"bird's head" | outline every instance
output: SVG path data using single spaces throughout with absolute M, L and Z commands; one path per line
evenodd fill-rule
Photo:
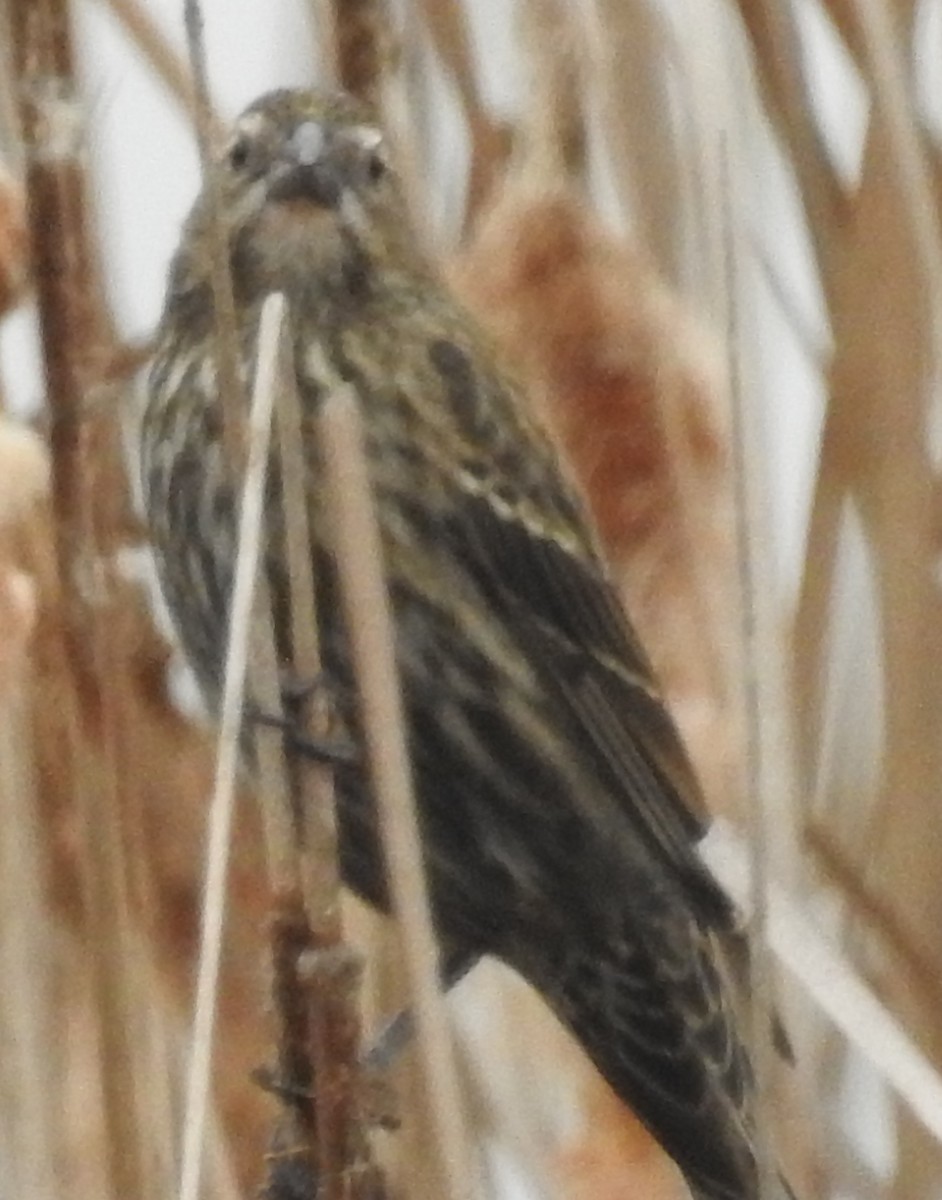
M 326 294 L 367 286 L 378 273 L 421 261 L 384 136 L 372 110 L 349 96 L 305 90 L 279 90 L 256 100 L 236 121 L 222 153 L 219 174 L 235 284 L 240 294 L 261 295 L 273 290 Z M 209 195 L 205 191 L 196 202 L 175 267 L 174 292 L 209 279 Z

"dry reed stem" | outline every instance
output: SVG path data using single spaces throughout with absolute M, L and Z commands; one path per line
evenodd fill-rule
M 676 284 L 682 279 L 682 241 L 678 235 L 684 229 L 685 211 L 678 183 L 680 165 L 670 120 L 671 100 L 666 67 L 674 50 L 672 33 L 663 13 L 645 0 L 597 0 L 581 7 L 584 22 L 593 17 L 603 36 L 593 42 L 597 55 L 589 81 L 598 114 L 601 138 L 622 206 L 632 213 L 638 241 L 650 252 L 667 279 Z
M 327 23 L 332 32 L 333 58 L 338 83 L 345 90 L 378 108 L 383 76 L 389 54 L 389 18 L 387 0 L 328 0 L 332 18 Z
M 913 105 L 911 81 L 903 55 L 903 47 L 888 11 L 887 0 L 850 0 L 859 31 L 874 103 L 886 125 L 893 172 L 899 185 L 900 213 L 909 227 L 916 260 L 920 267 L 925 300 L 928 310 L 927 330 L 932 361 L 928 368 L 937 378 L 942 365 L 942 231 L 932 186 L 932 174 L 919 130 Z
M 325 88 L 337 88 L 339 84 L 336 58 L 335 9 L 335 0 L 304 0 L 304 7 L 308 14 L 308 23 L 312 39 L 316 76 Z
M 639 251 L 634 264 L 612 238 L 610 251 L 594 248 L 585 273 L 594 272 L 602 312 L 609 296 L 622 289 L 627 356 L 617 348 L 617 334 L 606 354 L 592 348 L 598 362 L 637 355 L 641 361 L 622 387 L 651 388 L 641 428 L 660 452 L 655 492 L 665 509 L 650 548 L 653 556 L 659 542 L 664 558 L 682 559 L 684 580 L 664 580 L 663 564 L 655 564 L 642 607 L 651 607 L 652 619 L 641 617 L 645 642 L 653 647 L 657 667 L 674 704 L 683 703 L 692 720 L 676 709 L 700 770 L 706 772 L 707 794 L 726 808 L 735 803 L 741 787 L 729 771 L 739 730 L 733 730 L 730 712 L 731 675 L 729 610 L 733 594 L 732 510 L 728 475 L 727 386 L 719 354 Z M 677 152 L 664 149 L 677 139 L 651 123 L 651 112 L 666 112 L 663 96 L 671 50 L 678 52 L 665 22 L 647 4 L 611 5 L 600 0 L 595 7 L 600 24 L 606 13 L 605 42 L 595 67 L 601 93 L 601 131 L 624 193 L 628 177 L 641 183 L 635 206 L 641 249 L 652 252 L 665 279 L 691 274 L 675 267 L 686 204 L 672 199 L 684 191 L 685 174 Z M 680 631 L 673 628 L 671 609 L 662 610 L 663 593 L 678 585 L 694 625 Z M 565 79 L 574 33 L 570 29 L 549 42 L 546 53 L 562 59 L 554 74 Z M 632 488 L 609 474 L 607 491 L 623 500 L 622 526 L 631 528 Z M 605 237 L 582 215 L 583 230 L 572 235 L 587 246 Z M 561 108 L 555 122 L 563 131 L 577 120 L 577 114 Z M 632 435 L 626 413 L 617 437 L 628 446 Z M 589 9 L 583 9 L 582 40 L 591 44 Z M 576 434 L 584 444 L 600 438 L 598 428 Z M 633 563 L 625 575 L 633 582 L 644 570 Z M 615 462 L 615 453 L 596 450 L 597 460 Z M 637 71 L 625 70 L 625 53 L 640 64 Z M 692 672 L 680 664 L 685 653 L 695 665 Z M 606 498 L 601 503 L 612 512 L 618 501 Z M 680 641 L 685 651 L 663 652 Z M 727 762 L 718 775 L 716 767 L 725 752 Z M 726 727 L 717 740 L 715 722 Z
M 520 8 L 520 43 L 524 47 L 528 68 L 527 110 L 522 121 L 522 150 L 531 184 L 541 181 L 547 187 L 558 186 L 564 179 L 579 181 L 586 166 L 586 119 L 584 109 L 585 47 L 581 44 L 576 15 L 565 0 L 527 0 Z
M 212 781 L 212 751 L 205 730 L 191 727 L 169 702 L 165 674 L 168 648 L 155 631 L 137 586 L 125 581 L 103 610 L 127 697 L 137 773 L 131 796 L 124 790 L 122 820 L 135 868 L 133 916 L 143 938 L 178 1014 L 189 1011 L 198 933 L 199 890 L 204 868 L 198 857 L 205 837 L 205 803 Z M 258 1017 L 261 994 L 258 965 L 265 948 L 261 936 L 266 910 L 258 830 L 251 806 L 243 806 L 232 864 L 228 947 L 220 1003 L 218 1043 L 225 1051 L 215 1062 L 215 1095 L 244 1187 L 256 1181 L 269 1100 L 247 1082 L 251 1070 L 267 1053 L 267 1040 Z M 42 580 L 40 627 L 35 653 L 37 675 L 36 722 L 44 829 L 50 842 L 50 889 L 57 919 L 77 937 L 81 904 L 75 887 L 76 863 L 72 780 L 62 759 L 64 690 L 68 686 L 53 650 L 60 617 L 54 590 L 37 561 L 37 540 L 48 535 L 45 528 L 32 533 L 16 560 Z M 148 1109 L 160 1100 L 162 1076 L 152 1076 L 149 1024 L 138 1072 Z M 183 1075 L 176 1040 L 168 1079 L 174 1106 L 169 1152 L 175 1154 L 180 1130 L 176 1107 Z M 150 1163 L 165 1157 L 164 1122 L 159 1113 L 147 1116 Z M 139 1015 L 146 1023 L 155 993 L 152 973 L 141 979 Z M 133 946 L 129 968 L 133 977 L 142 969 L 143 943 Z M 73 1140 L 68 1153 L 92 1154 L 86 1140 Z M 81 1074 L 81 1064 L 70 1063 L 70 1070 Z M 173 1187 L 179 1170 L 174 1156 Z
M 791 164 L 796 172 L 819 265 L 826 285 L 832 240 L 839 222 L 846 214 L 846 196 L 813 121 L 813 110 L 800 40 L 793 11 L 776 0 L 738 0 L 737 6 L 753 48 L 760 87 L 767 110 L 789 151 Z
M 18 562 L 12 548 L 6 543 L 16 539 L 11 536 L 11 531 L 36 514 L 37 508 L 45 506 L 49 498 L 51 479 L 51 464 L 48 449 L 38 434 L 26 426 L 0 413 L 0 563 L 26 570 L 26 565 Z
M 296 840 L 309 954 L 296 967 L 296 975 L 307 974 L 305 990 L 310 994 L 307 1049 L 313 1068 L 319 1169 L 329 1196 L 351 1185 L 356 1195 L 369 1167 L 360 1109 L 359 1015 L 356 1003 L 361 965 L 343 945 L 338 838 L 332 771 L 328 766 L 294 759 L 292 778 L 298 822 Z M 322 672 L 316 600 L 311 560 L 313 541 L 309 523 L 305 426 L 287 339 L 283 338 L 280 384 L 277 395 L 277 427 L 292 651 L 291 670 L 296 678 L 313 686 L 313 694 L 297 711 L 304 727 L 314 738 L 329 739 L 331 731 L 328 688 L 318 683 Z
M 741 665 L 744 707 L 744 769 L 750 837 L 751 914 L 749 968 L 749 1042 L 756 1081 L 756 1150 L 759 1200 L 770 1200 L 778 1193 L 777 1174 L 769 1136 L 772 1114 L 767 1097 L 776 1059 L 771 1037 L 771 1018 L 776 1006 L 768 942 L 770 886 L 773 783 L 767 745 L 767 706 L 781 699 L 770 695 L 769 680 L 762 675 L 767 656 L 768 632 L 760 626 L 758 582 L 769 566 L 761 548 L 766 525 L 757 503 L 762 466 L 760 444 L 753 416 L 746 410 L 741 359 L 739 252 L 738 231 L 733 225 L 738 216 L 727 170 L 726 209 L 726 291 L 728 307 L 727 349 L 729 354 L 732 466 L 735 502 L 741 636 Z
M 302 800 L 290 783 L 283 733 L 260 725 L 255 732 L 257 775 L 256 791 L 263 817 L 271 894 L 269 932 L 272 979 L 271 991 L 276 1031 L 277 1075 L 273 1085 L 283 1102 L 283 1113 L 269 1159 L 270 1191 L 277 1198 L 277 1180 L 288 1165 L 308 1171 L 326 1200 L 342 1200 L 343 1145 L 326 1136 L 331 1124 L 324 1117 L 321 1101 L 327 1095 L 327 1072 L 316 1073 L 311 1049 L 312 1029 L 320 1013 L 312 1018 L 309 991 L 300 978 L 300 961 L 314 946 L 302 888 L 301 838 L 293 808 Z M 254 702 L 266 714 L 283 719 L 278 657 L 275 645 L 271 601 L 264 569 L 257 580 L 248 686 Z M 274 389 L 279 387 L 273 371 L 280 356 L 281 321 L 284 313 L 283 296 L 270 296 L 263 307 L 257 364 L 258 376 Z
M 283 361 L 276 401 L 278 448 L 280 458 L 285 559 L 287 565 L 292 654 L 292 668 L 297 678 L 314 686 L 312 694 L 305 706 L 307 731 L 317 738 L 327 738 L 331 730 L 327 688 L 315 684 L 323 672 L 318 635 L 319 624 L 311 558 L 312 539 L 308 512 L 305 422 L 292 365 Z M 313 762 L 305 766 L 297 785 L 302 793 L 303 854 L 303 887 L 305 903 L 315 933 L 327 943 L 340 940 L 340 879 L 338 861 L 337 821 L 331 768 Z M 289 348 L 283 339 L 282 352 L 286 358 Z
M 226 880 L 243 714 L 243 704 L 256 579 L 262 552 L 262 520 L 274 398 L 271 376 L 260 370 L 256 371 L 248 427 L 247 463 L 241 498 L 236 560 L 219 727 L 218 757 L 212 797 L 210 802 L 206 876 L 201 920 L 202 932 L 183 1135 L 183 1151 L 179 1200 L 198 1200 L 209 1093 L 212 1048 L 226 900 Z M 277 310 L 267 301 L 265 311 L 269 323 Z
M 936 368 L 933 296 L 927 285 L 920 238 L 901 208 L 913 202 L 903 194 L 904 181 L 884 169 L 892 150 L 892 130 L 879 118 L 871 128 L 856 205 L 857 222 L 835 246 L 832 277 L 826 281 L 831 295 L 836 352 L 832 374 L 833 392 L 825 428 L 804 580 L 795 638 L 799 657 L 798 684 L 811 763 L 814 759 L 822 706 L 819 694 L 821 641 L 833 585 L 834 557 L 842 505 L 853 496 L 873 549 L 885 633 L 886 690 L 889 696 L 886 796 L 882 820 L 892 811 L 892 825 L 877 836 L 885 848 L 909 829 L 919 838 L 917 809 L 908 823 L 890 798 L 899 794 L 923 794 L 928 802 L 942 764 L 931 761 L 934 680 L 922 649 L 938 628 L 934 589 L 924 563 L 933 552 L 934 529 L 930 510 L 934 485 L 925 434 L 927 385 Z M 911 869 L 893 886 L 904 890 L 918 881 Z M 863 331 L 880 327 L 879 346 Z M 871 228 L 882 230 L 878 240 L 861 231 Z M 913 897 L 920 909 L 926 900 Z M 872 286 L 878 277 L 886 286 Z
M 474 128 L 475 124 L 486 119 L 477 79 L 474 55 L 464 7 L 449 0 L 416 0 L 416 6 L 423 15 L 426 27 L 443 65 L 453 81 L 462 110 L 470 128 Z
M 834 340 L 830 401 L 826 417 L 793 644 L 796 658 L 794 682 L 806 794 L 832 765 L 822 761 L 821 725 L 830 660 L 827 632 L 833 609 L 836 558 L 843 511 L 851 503 L 861 517 L 874 577 L 880 636 L 879 658 L 862 682 L 887 696 L 879 800 L 869 813 L 837 811 L 841 777 L 828 793 L 827 825 L 839 845 L 848 840 L 858 861 L 869 863 L 865 886 L 886 898 L 915 933 L 937 944 L 938 878 L 936 853 L 925 833 L 934 821 L 942 767 L 937 728 L 942 686 L 925 648 L 939 641 L 942 617 L 930 566 L 935 553 L 932 505 L 934 478 L 926 437 L 926 402 L 938 375 L 937 246 L 926 248 L 936 217 L 927 204 L 922 150 L 913 134 L 899 54 L 882 10 L 869 9 L 871 61 L 858 60 L 874 100 L 858 185 L 852 198 L 840 195 L 827 157 L 808 155 L 810 99 L 800 70 L 783 75 L 787 46 L 769 36 L 769 24 L 782 6 L 745 0 L 740 6 L 754 43 L 760 72 L 774 98 L 770 110 L 791 153 L 809 216 Z M 939 1155 L 912 1120 L 902 1120 L 897 1127 L 897 1195 L 916 1195 L 937 1185 Z M 888 975 L 883 988 L 897 1011 L 935 1055 L 942 1049 L 942 1030 L 911 989 L 908 975 Z M 859 801 L 862 788 L 855 783 L 847 798 Z M 904 163 L 903 172 L 888 169 L 888 163 Z
M 858 66 L 862 67 L 867 56 L 866 47 L 867 35 L 861 24 L 861 11 L 857 0 L 820 0 L 821 5 Z M 898 39 L 900 45 L 910 45 L 913 39 L 915 19 L 920 6 L 914 0 L 892 0 L 887 15 L 892 21 L 893 37 Z
M 282 738 L 278 733 L 259 727 L 255 736 L 258 759 L 258 794 L 266 845 L 269 882 L 274 895 L 299 893 L 301 885 L 297 837 L 289 793 Z M 277 657 L 273 639 L 271 601 L 263 572 L 255 581 L 247 688 L 263 711 L 279 719 L 283 716 Z M 281 293 L 272 293 L 263 302 L 258 326 L 253 391 L 253 408 L 261 404 L 258 397 L 264 393 L 265 403 L 256 411 L 274 414 L 278 394 L 282 389 L 282 341 L 286 316 L 285 298 Z M 265 467 L 255 466 L 261 472 L 259 502 L 264 507 Z M 266 517 L 262 506 L 257 518 L 261 524 L 260 537 L 265 538 Z M 265 454 L 269 455 L 271 432 L 266 434 Z M 264 546 L 257 552 L 259 561 L 264 568 Z
M 776 957 L 801 986 L 811 1001 L 890 1086 L 902 1102 L 937 1142 L 942 1143 L 942 1078 L 902 1025 L 869 989 L 839 949 L 821 931 L 820 923 L 788 892 L 773 882 L 769 890 L 769 943 Z M 704 855 L 717 876 L 743 910 L 748 913 L 751 893 L 750 851 L 728 823 L 719 818 L 704 843 Z
M 269 870 L 272 893 L 271 942 L 279 1072 L 276 1086 L 283 1098 L 283 1116 L 270 1164 L 273 1191 L 287 1160 L 309 1166 L 326 1200 L 344 1200 L 366 1166 L 366 1148 L 360 1125 L 358 1082 L 359 1023 L 355 1000 L 360 965 L 340 944 L 339 876 L 331 775 L 327 767 L 286 760 L 283 734 L 260 726 L 257 732 L 258 788 L 269 849 Z M 286 333 L 285 298 L 274 294 L 263 305 L 258 343 L 256 387 L 269 389 L 276 397 L 285 554 L 289 578 L 287 604 L 292 643 L 289 660 L 293 676 L 316 687 L 320 671 L 301 417 Z M 258 581 L 250 683 L 254 701 L 268 714 L 283 716 L 271 601 L 264 574 Z M 305 724 L 316 737 L 327 731 Z
M 451 0 L 418 0 L 416 7 L 421 13 L 440 62 L 451 79 L 471 140 L 469 172 L 466 194 L 465 224 L 466 228 L 490 194 L 497 179 L 510 154 L 511 142 L 509 131 L 489 114 L 485 107 L 478 80 L 474 52 L 464 6 Z
M 63 1128 L 58 1100 L 61 1081 L 56 1071 L 56 1058 L 48 1050 L 60 1027 L 52 1001 L 54 929 L 40 885 L 44 875 L 43 834 L 38 823 L 28 724 L 23 704 L 10 699 L 0 709 L 0 809 L 3 815 L 0 849 L 4 927 L 0 936 L 0 970 L 3 980 L 3 1001 L 0 1010 L 0 1040 L 4 1064 L 3 1110 L 4 1148 L 4 1182 L 13 1194 L 52 1200 L 59 1194 L 58 1168 Z
M 450 1032 L 439 986 L 438 953 L 429 903 L 394 652 L 393 624 L 383 576 L 381 544 L 373 510 L 359 414 L 351 390 L 332 377 L 325 361 L 322 368 L 329 391 L 319 422 L 326 452 L 326 478 L 334 528 L 334 542 L 342 602 L 359 691 L 366 746 L 380 818 L 380 827 L 395 915 L 399 921 L 406 972 L 410 983 L 429 1113 L 436 1133 L 435 1152 L 440 1159 L 449 1200 L 466 1200 L 475 1194 L 475 1167 L 463 1121 Z
M 22 149 L 18 113 L 18 99 L 15 93 L 12 45 L 11 20 L 9 12 L 10 0 L 3 0 L 0 4 L 0 145 L 4 155 L 8 155 L 8 165 L 18 171 L 22 164 L 21 153 Z
M 105 618 L 104 605 L 95 604 L 90 613 L 93 680 L 97 681 L 101 765 L 98 782 L 89 789 L 80 810 L 84 857 L 94 865 L 88 890 L 93 906 L 90 923 L 91 937 L 102 939 L 105 976 L 96 996 L 102 1027 L 106 1070 L 112 1106 L 124 1105 L 138 1145 L 126 1149 L 119 1140 L 113 1152 L 127 1154 L 140 1177 L 139 1192 L 143 1200 L 159 1200 L 149 1163 L 169 1154 L 169 1147 L 160 1144 L 162 1128 L 156 1117 L 157 1103 L 146 1083 L 145 1070 L 150 1065 L 146 1051 L 146 1025 L 141 1013 L 148 998 L 132 938 L 131 882 L 141 866 L 130 857 L 125 814 L 139 807 L 135 794 L 139 780 L 127 679 L 122 671 L 114 628 Z M 118 509 L 124 498 L 116 489 L 106 494 L 104 487 L 109 478 L 106 446 L 90 437 L 87 444 L 85 486 L 97 502 L 88 517 L 85 569 L 99 568 L 101 595 L 111 600 L 119 587 L 114 560 L 102 557 L 103 548 L 113 549 Z M 125 1056 L 111 1067 L 110 1060 L 118 1054 Z M 108 1132 L 120 1136 L 120 1128 Z
M 90 247 L 81 158 L 83 121 L 76 101 L 68 7 L 62 0 L 40 0 L 13 6 L 10 19 L 27 161 L 26 176 L 31 258 L 35 277 L 49 412 L 58 572 L 64 600 L 55 653 L 63 679 L 69 679 L 62 716 L 81 836 L 80 865 L 86 948 L 94 992 L 106 1130 L 107 1186 L 115 1195 L 145 1196 L 148 1131 L 135 1082 L 137 1055 L 134 981 L 124 956 L 128 938 L 127 869 L 118 823 L 118 790 L 126 779 L 119 698 L 106 683 L 112 676 L 112 649 L 97 605 L 79 594 L 77 586 L 82 570 L 88 583 L 102 546 L 111 548 L 114 531 L 113 512 L 97 503 L 93 488 L 95 438 L 107 421 L 91 426 L 83 410 L 100 381 L 100 366 L 113 342 L 102 305 L 100 282 Z
M 886 165 L 905 152 L 895 145 L 895 125 L 877 105 L 870 125 L 850 224 L 833 234 L 824 276 L 836 348 L 802 593 L 795 632 L 796 684 L 804 726 L 808 777 L 814 778 L 821 682 L 828 659 L 823 635 L 829 610 L 833 552 L 843 505 L 851 499 L 861 517 L 873 567 L 880 621 L 881 658 L 867 682 L 888 696 L 879 801 L 871 815 L 830 813 L 829 825 L 857 845 L 861 861 L 869 862 L 868 884 L 882 889 L 912 928 L 937 942 L 938 877 L 937 854 L 925 832 L 934 822 L 942 770 L 937 715 L 942 705 L 942 684 L 926 647 L 939 641 L 942 618 L 930 565 L 935 556 L 934 473 L 926 437 L 926 401 L 937 372 L 935 310 L 923 256 L 922 237 L 910 206 L 922 203 Z M 924 1138 L 911 1122 L 900 1122 L 896 1188 L 911 1195 L 931 1186 L 939 1170 Z M 887 977 L 885 994 L 930 1050 L 938 1054 L 942 1041 L 938 1019 L 930 1019 L 900 973 Z
M 416 7 L 411 3 L 402 10 L 396 55 L 388 76 L 386 116 L 392 136 L 397 169 L 414 226 L 426 246 L 434 245 L 435 230 L 430 225 L 431 198 L 427 184 L 430 157 L 431 97 L 434 89 L 429 78 L 427 56 L 422 36 L 422 22 Z
M 143 57 L 170 94 L 194 121 L 198 119 L 198 100 L 192 79 L 179 55 L 158 24 L 139 0 L 107 0 L 108 5 Z
M 846 851 L 837 844 L 833 835 L 811 820 L 805 830 L 806 844 L 826 883 L 842 892 L 853 914 L 854 922 L 861 922 L 874 933 L 907 973 L 911 987 L 919 993 L 927 1015 L 934 1017 L 942 1010 L 942 984 L 932 946 L 924 943 L 906 924 L 898 910 L 888 898 L 877 893 L 867 882 L 864 869 L 851 861 Z
M 28 275 L 27 254 L 27 230 L 22 189 L 0 160 L 0 315 L 12 308 L 21 297 L 26 287 Z
M 855 0 L 821 0 L 821 6 L 858 66 L 863 59 L 863 45 L 856 19 Z M 904 0 L 906 6 L 915 9 L 916 5 Z
M 28 651 L 37 616 L 36 581 L 13 567 L 4 552 L 4 526 L 25 516 L 43 495 L 48 483 L 48 465 L 42 458 L 30 464 L 36 449 L 31 440 L 0 422 L 0 475 L 5 483 L 0 498 L 0 814 L 0 913 L 0 973 L 3 983 L 0 1005 L 0 1041 L 4 1066 L 1 1088 L 4 1171 L 11 1193 L 53 1200 L 57 1192 L 56 1169 L 62 1128 L 58 1108 L 51 1103 L 57 1083 L 55 1064 L 48 1050 L 56 1023 L 51 1001 L 53 927 L 43 884 L 46 866 L 28 711 L 32 680 Z
M 84 184 L 81 166 L 81 113 L 75 96 L 68 10 L 65 0 L 28 0 L 12 7 L 11 22 L 22 127 L 27 156 L 26 179 L 31 267 L 36 284 L 47 390 L 50 406 L 50 438 L 53 460 L 53 497 L 59 528 L 62 567 L 71 566 L 73 548 L 84 544 L 83 512 L 81 414 L 87 389 L 95 379 L 95 360 L 103 341 L 104 325 L 87 237 Z

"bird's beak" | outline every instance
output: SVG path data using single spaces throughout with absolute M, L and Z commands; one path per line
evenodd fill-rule
M 341 157 L 337 152 L 336 140 L 321 122 L 310 120 L 298 125 L 288 142 L 284 160 L 269 190 L 269 197 L 277 201 L 306 200 L 322 208 L 337 209 L 340 205 L 345 189 Z

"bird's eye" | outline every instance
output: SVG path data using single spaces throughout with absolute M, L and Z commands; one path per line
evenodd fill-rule
M 251 145 L 249 139 L 245 137 L 240 137 L 234 143 L 229 152 L 229 165 L 235 170 L 243 170 L 248 163 L 251 151 Z
M 373 154 L 368 158 L 367 169 L 368 177 L 371 182 L 378 182 L 385 174 L 387 169 L 387 165 L 384 159 L 378 154 Z

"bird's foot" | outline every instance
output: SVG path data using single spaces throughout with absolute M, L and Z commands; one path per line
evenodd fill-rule
M 353 697 L 349 688 L 338 680 L 335 675 L 325 669 L 312 676 L 301 676 L 289 670 L 282 669 L 279 673 L 279 684 L 283 705 L 290 710 L 303 705 L 320 696 L 345 703 Z
M 250 1075 L 251 1080 L 265 1092 L 275 1097 L 284 1103 L 294 1103 L 301 1100 L 310 1100 L 316 1095 L 313 1087 L 303 1087 L 296 1083 L 290 1083 L 280 1078 L 273 1068 L 266 1066 L 259 1066 L 252 1069 Z
M 405 1008 L 389 1018 L 374 1037 L 370 1045 L 365 1048 L 361 1056 L 361 1067 L 370 1074 L 380 1075 L 388 1071 L 415 1035 L 415 1019 L 411 1009 Z
M 252 701 L 245 705 L 245 717 L 247 722 L 280 731 L 283 735 L 288 749 L 300 755 L 331 766 L 353 765 L 360 761 L 360 755 L 355 745 L 338 738 L 315 736 L 309 732 L 294 718 L 264 711 Z
M 416 1033 L 416 1021 L 412 1008 L 404 1008 L 387 1020 L 361 1055 L 361 1065 L 367 1072 L 380 1074 L 388 1070 L 409 1044 Z M 440 969 L 441 988 L 446 993 L 466 975 L 478 960 L 479 955 L 458 952 L 444 957 Z
M 282 701 L 285 706 L 300 705 L 310 700 L 319 693 L 325 692 L 329 693 L 333 688 L 333 684 L 327 672 L 321 671 L 311 677 L 303 677 L 283 669 L 279 674 L 279 683 Z

